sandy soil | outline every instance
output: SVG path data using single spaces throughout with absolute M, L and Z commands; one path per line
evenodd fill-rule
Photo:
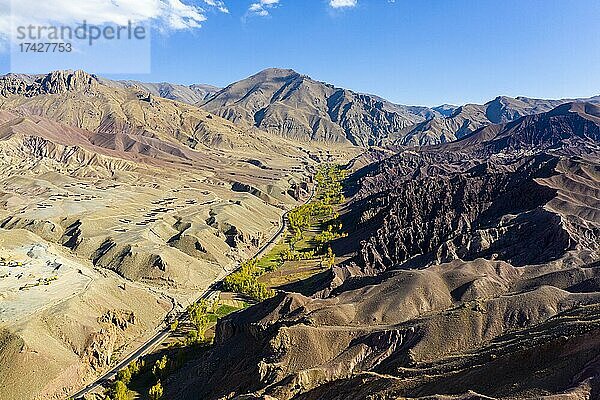
M 47 244 L 33 243 L 29 245 L 23 245 L 24 241 L 13 242 L 18 238 L 14 233 L 0 232 L 0 257 L 10 261 L 4 263 L 0 261 L 0 323 L 9 323 L 18 321 L 78 294 L 85 290 L 92 281 L 90 265 L 85 265 L 80 261 L 65 257 L 61 251 Z

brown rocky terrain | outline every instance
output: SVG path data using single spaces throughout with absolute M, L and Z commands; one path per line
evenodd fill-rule
M 112 105 L 108 111 L 100 109 L 95 112 L 96 117 L 88 121 L 91 115 L 79 116 L 75 123 L 87 129 L 108 130 L 137 127 L 161 129 L 161 123 L 171 124 L 173 112 L 161 98 L 199 106 L 246 129 L 253 127 L 285 137 L 300 140 L 304 142 L 317 141 L 349 144 L 362 147 L 383 145 L 389 147 L 424 145 L 450 142 L 469 135 L 481 127 L 513 121 L 524 116 L 547 112 L 560 105 L 574 101 L 570 99 L 553 100 L 500 96 L 484 104 L 466 104 L 458 107 L 447 105 L 432 108 L 394 104 L 375 95 L 358 93 L 318 81 L 292 70 L 271 68 L 221 89 L 208 85 L 199 84 L 186 86 L 167 83 L 149 83 L 134 81 L 114 81 L 85 74 L 62 84 L 61 71 L 48 75 L 28 75 L 10 74 L 0 78 L 0 93 L 30 96 L 62 92 L 71 88 L 93 85 L 103 90 L 102 96 Z M 187 124 L 184 137 L 177 133 L 186 145 L 195 146 L 200 141 L 198 129 L 207 129 L 205 120 L 201 126 Z M 142 98 L 155 107 L 143 107 L 143 115 L 138 114 L 139 108 L 130 109 L 127 105 L 131 98 L 135 100 Z M 203 138 L 214 144 L 222 145 L 223 135 L 213 138 L 214 132 Z M 18 106 L 35 113 L 39 106 L 19 103 Z M 578 100 L 599 104 L 600 96 Z M 109 92 L 109 88 L 128 93 L 126 97 Z M 58 110 L 62 122 L 66 116 L 64 110 Z M 151 117 L 153 122 L 148 126 L 146 119 Z M 4 107 L 13 108 L 15 104 L 8 104 Z M 192 112 L 193 118 L 203 119 Z M 189 117 L 187 112 L 179 118 Z M 151 116 L 159 110 L 157 117 Z
M 348 142 L 358 146 L 398 146 L 446 143 L 466 136 L 483 126 L 513 121 L 523 116 L 547 112 L 559 105 L 574 101 L 569 99 L 557 100 L 534 99 L 525 97 L 511 98 L 502 95 L 484 105 L 468 104 L 458 107 L 446 105 L 432 108 L 394 104 L 377 96 L 357 93 L 315 80 L 292 70 L 280 69 L 267 69 L 244 80 L 235 83 L 213 94 L 204 102 L 202 107 L 235 123 L 255 127 L 284 136 L 304 140 L 315 140 L 342 143 Z M 600 103 L 600 96 L 584 100 L 589 102 Z
M 434 112 L 424 107 L 411 107 L 395 105 L 375 96 L 360 94 L 317 81 L 291 70 L 268 69 L 241 81 L 233 84 L 218 92 L 203 104 L 203 108 L 236 123 L 254 126 L 266 131 L 297 139 L 349 143 L 360 146 L 366 146 L 378 144 L 385 138 L 417 122 L 424 121 L 426 116 Z
M 349 235 L 333 243 L 340 265 L 266 301 L 219 321 L 214 349 L 164 381 L 168 399 L 256 398 L 299 399 L 378 398 L 598 398 L 598 267 L 600 224 L 600 110 L 595 97 L 586 102 L 500 97 L 484 105 L 421 107 L 395 105 L 381 98 L 334 87 L 289 70 L 269 69 L 220 90 L 211 86 L 107 80 L 81 71 L 58 71 L 44 75 L 8 74 L 0 80 L 0 399 L 60 399 L 91 381 L 146 339 L 208 286 L 254 252 L 279 226 L 282 213 L 307 197 L 315 165 L 353 159 L 347 201 L 341 214 Z
M 0 255 L 14 264 L 0 264 L 0 398 L 61 399 L 90 381 L 164 325 L 165 318 L 184 307 L 215 280 L 251 254 L 279 228 L 281 215 L 308 194 L 308 181 L 315 162 L 356 153 L 354 149 L 302 145 L 259 130 L 242 128 L 196 107 L 154 95 L 142 87 L 112 85 L 82 71 L 57 71 L 46 76 L 9 75 L 0 79 Z
M 547 112 L 484 128 L 465 139 L 450 144 L 409 149 L 376 161 L 384 153 L 365 155 L 375 162 L 356 171 L 348 183 L 350 199 L 342 216 L 350 235 L 335 242 L 334 251 L 348 260 L 300 287 L 313 287 L 309 292 L 285 292 L 252 308 L 231 315 L 219 321 L 214 348 L 200 360 L 193 361 L 166 382 L 168 399 L 392 399 L 409 398 L 464 399 L 503 398 L 591 399 L 600 396 L 599 371 L 600 289 L 598 285 L 600 242 L 600 107 L 589 103 L 569 103 Z
M 222 89 L 211 85 L 202 84 L 182 85 L 165 82 L 155 83 L 151 83 L 127 80 L 128 81 L 116 81 L 100 78 L 100 81 L 108 86 L 112 86 L 124 88 L 136 88 L 147 92 L 152 95 L 168 99 L 193 105 L 201 103 L 208 99 Z
M 524 116 L 547 112 L 562 104 L 569 103 L 575 101 L 570 99 L 554 100 L 534 99 L 523 97 L 512 98 L 505 96 L 500 96 L 495 99 L 482 105 L 474 104 L 469 104 L 459 107 L 447 109 L 446 113 L 441 116 L 436 116 L 409 128 L 396 137 L 392 138 L 392 143 L 399 145 L 429 144 L 450 142 L 468 136 L 478 129 L 491 124 L 500 124 L 516 120 Z M 600 95 L 587 99 L 580 100 L 596 104 L 600 103 Z M 439 112 L 444 112 L 444 109 L 433 108 Z

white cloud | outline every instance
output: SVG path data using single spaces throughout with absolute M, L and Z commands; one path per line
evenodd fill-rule
M 329 5 L 333 8 L 351 8 L 356 6 L 357 4 L 357 0 L 330 0 Z
M 253 15 L 264 16 L 269 16 L 269 9 L 276 8 L 279 4 L 279 0 L 260 0 L 253 3 L 249 6 L 248 13 Z
M 204 0 L 204 2 L 208 5 L 212 7 L 214 7 L 218 10 L 224 13 L 229 13 L 229 11 L 224 2 L 219 0 Z
M 19 25 L 58 23 L 77 23 L 85 20 L 90 24 L 116 24 L 125 25 L 130 21 L 135 23 L 146 22 L 163 31 L 199 28 L 206 19 L 206 11 L 212 8 L 224 13 L 229 12 L 223 0 L 203 0 L 205 8 L 190 4 L 191 0 L 43 0 L 0 0 L 0 40 L 7 40 L 11 29 L 11 15 L 14 24 Z

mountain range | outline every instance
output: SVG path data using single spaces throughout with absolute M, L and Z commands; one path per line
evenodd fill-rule
M 247 260 L 273 236 L 285 231 L 286 211 L 320 197 L 313 190 L 323 164 L 339 164 L 347 170 L 343 203 L 335 208 L 335 224 L 345 231 L 330 243 L 334 266 L 322 269 L 324 257 L 283 261 L 271 274 L 284 284 L 271 285 L 275 295 L 261 303 L 231 292 L 233 304 L 254 305 L 217 319 L 212 346 L 182 349 L 185 355 L 162 381 L 165 399 L 333 399 L 567 399 L 598 398 L 600 383 L 600 98 L 551 100 L 500 96 L 486 103 L 429 107 L 398 105 L 377 96 L 335 87 L 288 69 L 268 69 L 226 87 L 111 80 L 81 71 L 57 71 L 40 75 L 9 74 L 0 77 L 0 399 L 62 399 L 92 382 L 173 320 L 202 293 Z
M 350 179 L 353 191 L 342 218 L 349 235 L 334 242 L 334 251 L 344 261 L 302 285 L 292 286 L 254 308 L 229 316 L 218 324 L 214 348 L 178 372 L 169 382 L 167 395 L 176 399 L 208 398 L 334 400 L 351 399 L 596 399 L 600 386 L 599 361 L 600 247 L 600 106 L 589 103 L 566 103 L 553 110 L 482 128 L 467 138 L 455 142 L 399 151 L 356 171 Z
M 81 71 L 57 71 L 46 75 L 32 76 L 10 74 L 0 80 L 0 257 L 19 260 L 24 266 L 6 269 L 4 261 L 0 265 L 0 398 L 63 398 L 107 368 L 113 359 L 137 344 L 136 340 L 154 330 L 168 317 L 178 313 L 216 278 L 253 253 L 279 227 L 283 212 L 307 195 L 307 182 L 316 163 L 344 153 L 351 157 L 354 149 L 326 149 L 317 143 L 301 145 L 263 131 L 241 127 L 197 107 L 158 96 L 143 88 L 106 81 Z
M 574 100 L 546 100 L 521 97 L 514 98 L 500 96 L 482 105 L 468 104 L 458 107 L 445 105 L 433 108 L 414 106 L 397 105 L 376 96 L 358 93 L 315 80 L 292 70 L 268 69 L 218 91 L 200 106 L 235 123 L 242 124 L 296 139 L 347 142 L 357 146 L 419 145 L 449 142 L 465 136 L 486 125 L 512 121 L 524 116 L 549 111 L 557 106 Z M 600 103 L 600 95 L 579 101 Z
M 133 81 L 113 81 L 93 76 L 88 78 L 104 87 L 133 89 L 150 96 L 165 98 L 196 106 L 246 128 L 252 127 L 288 138 L 304 141 L 317 141 L 347 144 L 362 147 L 375 146 L 394 147 L 445 143 L 467 136 L 483 126 L 513 121 L 523 116 L 546 112 L 562 104 L 575 101 L 581 101 L 600 104 L 600 96 L 583 99 L 561 99 L 553 100 L 500 96 L 484 104 L 467 104 L 460 106 L 443 105 L 436 107 L 409 106 L 394 104 L 377 96 L 358 93 L 318 81 L 289 69 L 268 69 L 221 89 L 209 85 L 197 84 L 188 86 L 165 83 L 145 83 Z M 0 79 L 0 93 L 9 94 L 26 93 L 34 87 L 49 93 L 59 89 L 51 87 L 51 78 L 47 76 L 31 76 L 10 74 Z

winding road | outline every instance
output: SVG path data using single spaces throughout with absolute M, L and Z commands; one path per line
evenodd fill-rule
M 131 353 L 124 359 L 92 383 L 69 397 L 76 400 L 83 399 L 85 395 L 94 391 L 100 388 L 107 382 L 115 378 L 118 371 L 124 368 L 132 362 L 148 354 L 155 348 L 167 339 L 171 334 L 171 329 L 167 326 L 162 328 L 153 336 L 136 350 Z M 287 228 L 289 211 L 286 211 L 281 217 L 280 226 L 277 232 L 254 254 L 253 258 L 261 257 L 271 246 L 278 241 Z M 202 294 L 195 302 L 205 299 L 212 299 L 218 295 L 219 291 L 217 289 L 226 277 L 239 269 L 239 264 L 236 268 L 218 277 Z M 187 321 L 188 317 L 187 309 L 176 318 L 180 321 Z M 313 185 L 309 198 L 303 203 L 306 204 L 311 201 L 315 193 L 315 189 Z

